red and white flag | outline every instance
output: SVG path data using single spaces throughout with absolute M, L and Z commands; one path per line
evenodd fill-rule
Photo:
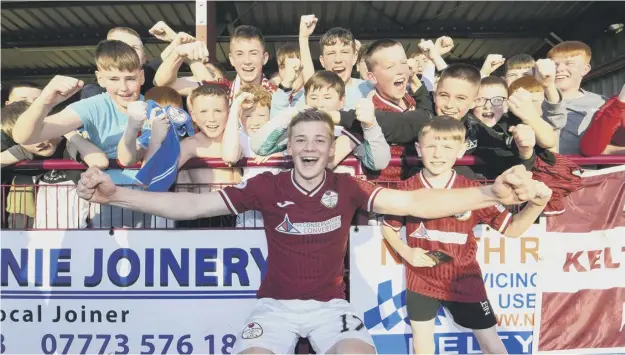
M 534 332 L 533 353 L 570 353 L 591 352 L 596 354 L 625 352 L 625 221 L 623 209 L 625 201 L 625 165 L 599 171 L 594 171 L 584 175 L 581 189 L 570 194 L 565 201 L 566 213 L 548 218 L 547 232 L 541 240 L 537 292 L 537 308 Z

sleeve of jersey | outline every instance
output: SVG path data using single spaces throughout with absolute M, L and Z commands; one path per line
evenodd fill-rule
M 375 199 L 379 193 L 383 188 L 372 183 L 368 181 L 345 176 L 355 182 L 355 186 L 352 198 L 355 204 L 356 208 L 363 209 L 368 212 L 372 212 Z
M 384 215 L 383 224 L 391 228 L 398 232 L 405 223 L 405 217 L 400 216 L 388 215 Z M 397 189 L 402 191 L 415 189 L 411 187 L 413 183 L 416 178 L 416 175 L 406 180 L 402 181 L 397 185 Z
M 512 214 L 507 207 L 497 204 L 497 205 L 482 209 L 477 211 L 480 221 L 481 222 L 487 224 L 492 228 L 503 234 L 506 230 L 510 223 L 512 219 Z
M 262 210 L 262 202 L 267 199 L 263 195 L 263 191 L 267 191 L 269 186 L 272 186 L 269 176 L 273 174 L 270 173 L 264 173 L 247 180 L 235 186 L 230 186 L 218 191 L 230 211 L 234 216 L 249 210 Z

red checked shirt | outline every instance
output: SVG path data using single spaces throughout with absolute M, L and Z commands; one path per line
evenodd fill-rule
M 512 214 L 502 205 L 495 206 L 467 212 L 451 217 L 436 219 L 424 219 L 412 217 L 385 216 L 384 224 L 398 231 L 405 224 L 408 245 L 412 248 L 421 248 L 425 250 L 439 250 L 453 257 L 452 261 L 440 264 L 432 268 L 424 267 L 414 267 L 404 261 L 406 271 L 407 289 L 420 294 L 442 300 L 471 303 L 484 301 L 487 297 L 480 267 L 476 259 L 477 244 L 473 230 L 476 225 L 484 223 L 503 233 L 511 222 Z M 420 173 L 400 183 L 398 189 L 403 190 L 414 190 L 424 188 L 433 188 L 421 171 Z M 459 175 L 454 171 L 445 188 L 449 189 L 479 186 L 479 183 Z M 425 201 L 421 203 L 436 203 L 436 201 Z

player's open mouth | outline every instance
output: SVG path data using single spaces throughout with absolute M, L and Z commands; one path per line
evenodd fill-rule
M 494 113 L 490 112 L 485 112 L 481 114 L 482 118 L 489 120 L 494 118 Z
M 206 128 L 213 130 L 219 128 L 219 125 L 207 125 Z
M 117 95 L 123 99 L 127 99 L 132 98 L 133 95 L 131 94 L 119 94 Z
M 568 75 L 556 75 L 555 78 L 557 80 L 567 79 L 568 77 Z
M 456 113 L 455 111 L 448 111 L 442 110 L 440 111 L 444 114 L 442 115 L 452 116 L 450 117 L 455 117 Z
M 242 68 L 242 71 L 249 73 L 250 73 L 254 72 L 255 68 Z
M 346 68 L 344 67 L 335 67 L 337 68 L 333 68 L 332 71 L 339 75 L 340 75 L 346 71 Z
M 302 157 L 301 160 L 304 166 L 308 166 L 307 167 L 315 165 L 319 159 L 320 158 L 314 157 Z
M 437 167 L 442 166 L 446 163 L 444 162 L 437 161 L 435 162 L 431 162 L 431 166 L 432 165 Z

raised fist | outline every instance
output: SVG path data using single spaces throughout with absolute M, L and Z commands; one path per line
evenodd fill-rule
M 186 58 L 189 61 L 207 61 L 209 54 L 208 50 L 205 44 L 199 41 L 183 44 L 176 48 L 177 53 L 182 57 Z
M 73 78 L 65 76 L 59 76 L 57 75 L 46 85 L 38 99 L 46 105 L 56 105 L 66 100 L 81 90 L 84 84 L 83 81 Z
M 248 92 L 242 92 L 238 95 L 237 95 L 233 102 L 232 107 L 237 107 L 239 108 L 248 109 L 252 108 L 253 104 L 254 96 L 252 93 Z
M 137 129 L 141 129 L 144 123 L 148 118 L 148 106 L 147 102 L 143 101 L 136 101 L 129 104 L 127 108 L 127 114 L 129 118 L 128 125 L 133 128 Z
M 369 93 L 367 97 L 359 99 L 355 109 L 356 115 L 357 120 L 361 122 L 364 128 L 372 127 L 376 122 L 375 111 L 375 107 L 372 100 L 376 92 L 375 89 Z
M 489 76 L 500 67 L 505 63 L 505 59 L 502 55 L 498 54 L 489 54 L 486 58 L 482 67 L 480 71 L 483 77 Z
M 285 72 L 284 77 L 282 81 L 284 87 L 285 86 L 291 88 L 296 79 L 298 78 L 302 70 L 302 66 L 300 58 L 287 58 L 285 61 Z
M 165 111 L 155 106 L 150 113 L 150 117 L 149 121 L 151 129 L 151 136 L 150 141 L 153 141 L 158 144 L 162 143 L 164 141 L 171 126 L 170 122 Z
M 176 45 L 180 45 L 188 43 L 191 43 L 196 41 L 195 37 L 192 36 L 184 32 L 179 32 L 179 33 L 175 35 L 175 37 L 173 41 Z
M 301 16 L 299 35 L 301 37 L 307 38 L 311 36 L 315 29 L 318 20 L 315 15 L 310 14 L 312 15 L 305 15 Z
M 435 42 L 435 46 L 440 56 L 446 54 L 452 50 L 454 46 L 454 42 L 451 38 L 446 36 L 443 36 L 438 38 Z
M 149 31 L 149 33 L 154 36 L 158 39 L 167 42 L 172 42 L 176 36 L 176 33 L 163 21 L 158 21 Z
M 522 88 L 520 88 L 513 93 L 508 99 L 508 106 L 511 112 L 515 115 L 525 123 L 531 120 L 541 116 L 541 113 L 537 112 L 534 104 L 532 94 L 526 90 Z
M 437 54 L 439 54 L 437 49 L 434 43 L 430 40 L 421 40 L 421 41 L 418 45 L 418 46 L 425 54 L 430 60 Z
M 550 59 L 539 59 L 536 63 L 535 77 L 538 81 L 544 88 L 555 85 L 555 81 L 556 67 L 555 63 Z
M 511 132 L 513 136 L 514 140 L 516 144 L 519 149 L 533 149 L 536 144 L 536 139 L 535 132 L 531 126 L 523 124 L 519 124 L 509 128 L 509 132 Z

